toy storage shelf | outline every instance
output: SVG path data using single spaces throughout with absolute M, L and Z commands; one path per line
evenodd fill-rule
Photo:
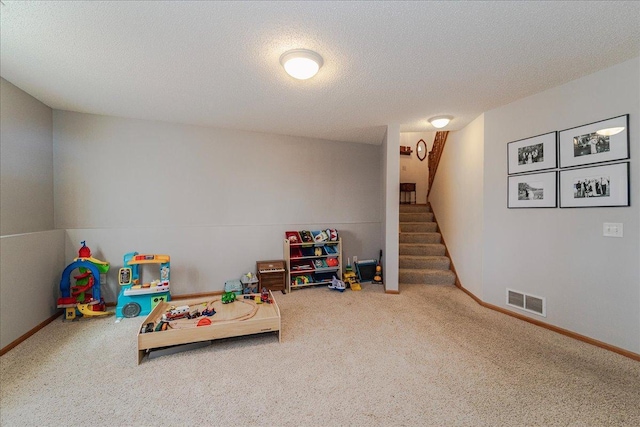
M 330 240 L 319 242 L 292 243 L 287 239 L 284 240 L 284 246 L 283 251 L 287 269 L 287 283 L 288 291 L 305 287 L 324 285 L 330 284 L 333 276 L 341 280 L 342 274 L 342 247 L 341 238 L 335 240 Z

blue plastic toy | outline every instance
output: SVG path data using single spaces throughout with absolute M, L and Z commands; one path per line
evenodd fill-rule
M 101 295 L 100 284 L 100 277 L 108 272 L 110 267 L 108 262 L 101 261 L 91 256 L 91 250 L 86 245 L 85 241 L 81 241 L 82 246 L 79 251 L 79 257 L 66 267 L 63 272 L 60 283 L 60 296 L 57 301 L 57 308 L 65 308 L 65 315 L 63 320 L 76 320 L 77 316 L 97 316 L 113 314 L 114 313 L 105 311 L 105 303 Z M 74 282 L 71 274 L 77 270 L 79 274 L 73 276 Z
M 124 255 L 124 266 L 119 271 L 119 284 L 121 287 L 116 308 L 116 317 L 119 318 L 125 317 L 129 318 L 141 315 L 148 315 L 160 302 L 167 302 L 171 300 L 169 285 L 170 285 L 170 257 L 167 255 L 142 255 L 137 252 L 131 252 Z M 159 264 L 160 274 L 160 279 L 147 283 L 141 283 L 139 266 L 143 264 Z

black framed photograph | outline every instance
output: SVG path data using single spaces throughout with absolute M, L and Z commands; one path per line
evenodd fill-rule
M 630 206 L 629 169 L 629 162 L 570 169 L 560 171 L 560 208 L 581 207 L 611 207 Z
M 553 208 L 557 207 L 557 172 L 554 171 L 539 173 L 508 176 L 508 185 L 507 208 Z
M 609 119 L 565 130 L 559 132 L 560 167 L 564 168 L 625 159 L 629 159 L 629 139 L 628 114 Z
M 508 167 L 508 175 L 555 168 L 557 167 L 557 131 L 545 134 L 507 143 Z

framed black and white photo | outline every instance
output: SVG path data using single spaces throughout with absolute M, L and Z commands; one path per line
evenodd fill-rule
M 525 139 L 511 142 L 507 144 L 508 164 L 508 175 L 555 168 L 557 167 L 557 156 L 556 152 L 557 142 L 557 131 Z
M 553 208 L 557 207 L 557 172 L 554 171 L 539 173 L 508 176 L 508 187 L 507 208 Z
M 579 207 L 608 207 L 629 206 L 629 162 L 571 169 L 560 171 L 560 208 Z
M 561 131 L 559 133 L 560 167 L 563 168 L 625 159 L 629 159 L 629 138 L 628 115 L 621 116 Z

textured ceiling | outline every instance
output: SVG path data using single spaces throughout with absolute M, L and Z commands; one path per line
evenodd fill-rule
M 1 8 L 0 75 L 54 109 L 318 138 L 380 144 L 387 124 L 400 123 L 402 131 L 433 131 L 425 119 L 438 114 L 454 115 L 450 130 L 460 129 L 485 111 L 640 55 L 640 2 L 460 2 L 456 1 L 436 2 L 110 2 L 27 2 L 3 0 Z M 323 55 L 324 65 L 316 77 L 300 82 L 286 75 L 279 63 L 280 54 L 292 48 L 309 48 Z

